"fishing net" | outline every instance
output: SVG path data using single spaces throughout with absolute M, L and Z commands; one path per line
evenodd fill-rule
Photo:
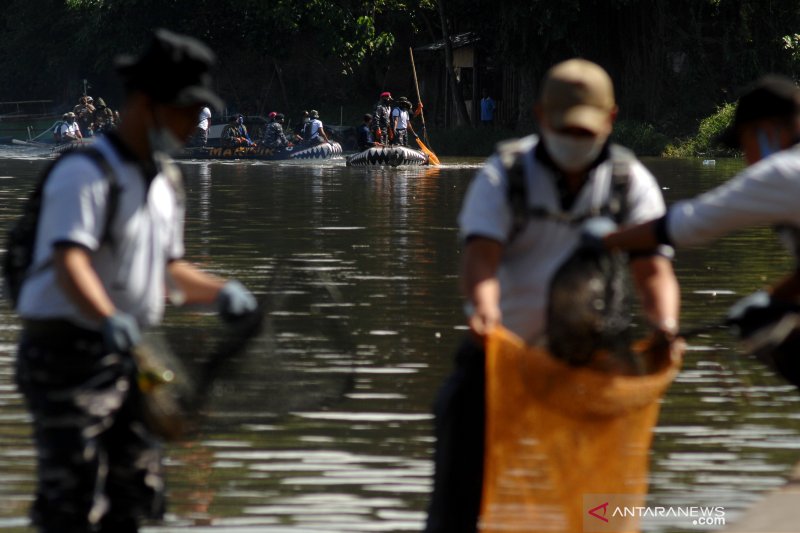
M 488 335 L 486 365 L 486 449 L 480 531 L 485 532 L 523 531 L 527 533 L 596 531 L 635 532 L 639 530 L 635 519 L 613 524 L 614 529 L 602 529 L 608 523 L 588 514 L 586 495 L 619 494 L 629 495 L 642 506 L 647 492 L 648 452 L 659 411 L 659 400 L 678 373 L 681 357 L 680 348 L 650 359 L 660 361 L 652 373 L 642 376 L 623 376 L 572 366 L 554 358 L 543 348 L 526 346 L 523 341 L 507 330 L 500 328 Z M 595 520 L 601 529 L 584 528 L 584 519 Z M 633 351 L 651 351 L 641 342 Z
M 324 409 L 344 399 L 354 383 L 355 343 L 349 325 L 349 312 L 354 304 L 345 301 L 339 290 L 343 284 L 332 279 L 311 262 L 294 261 L 274 275 L 263 299 L 262 312 L 257 323 L 228 325 L 219 320 L 216 313 L 174 309 L 159 329 L 148 333 L 144 347 L 136 354 L 140 369 L 140 386 L 143 390 L 152 428 L 165 438 L 174 439 L 198 429 L 199 423 L 205 428 L 220 430 L 237 425 L 271 424 L 278 418 L 294 412 Z
M 603 368 L 627 374 L 641 374 L 646 372 L 642 362 L 632 350 L 630 280 L 628 275 L 627 256 L 620 253 L 605 253 L 585 248 L 578 248 L 557 270 L 550 283 L 547 313 L 548 334 L 547 345 L 549 352 L 555 357 L 573 366 L 591 366 L 598 369 Z

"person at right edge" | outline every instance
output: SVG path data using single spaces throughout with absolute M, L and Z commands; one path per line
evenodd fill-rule
M 534 135 L 500 146 L 474 179 L 466 195 L 460 215 L 460 233 L 464 243 L 462 280 L 470 331 L 455 354 L 455 369 L 440 388 L 435 404 L 435 470 L 426 526 L 426 533 L 475 533 L 480 511 L 483 475 L 485 420 L 485 359 L 484 338 L 495 326 L 503 325 L 531 345 L 541 341 L 547 329 L 546 316 L 548 285 L 555 271 L 579 246 L 581 225 L 569 221 L 609 210 L 612 197 L 619 196 L 617 204 L 626 206 L 615 213 L 624 226 L 660 217 L 666 209 L 656 180 L 630 152 L 607 142 L 617 113 L 611 79 L 602 67 L 581 59 L 572 59 L 553 66 L 545 76 L 535 111 L 541 131 L 541 140 Z M 679 294 L 670 259 L 654 247 L 630 259 L 629 266 L 647 321 L 666 339 L 672 339 L 677 329 Z M 524 185 L 525 221 L 515 229 L 515 215 L 509 193 L 513 172 Z M 614 186 L 615 161 L 628 166 L 621 186 Z M 535 206 L 556 215 L 542 218 L 531 215 Z
M 166 154 L 179 149 L 196 127 L 198 114 L 205 104 L 221 110 L 223 101 L 213 92 L 210 71 L 215 55 L 196 39 L 159 29 L 141 57 L 118 57 L 116 65 L 126 91 L 120 127 L 92 145 L 101 161 L 85 152 L 66 154 L 55 164 L 45 184 L 32 269 L 23 283 L 17 308 L 23 322 L 17 358 L 17 383 L 32 415 L 37 458 L 37 487 L 31 517 L 39 533 L 137 533 L 141 519 L 160 519 L 164 511 L 164 484 L 161 459 L 162 444 L 146 425 L 141 408 L 136 367 L 130 352 L 140 340 L 140 330 L 161 321 L 168 285 L 181 293 L 186 303 L 215 305 L 223 318 L 230 323 L 257 317 L 257 300 L 242 284 L 207 274 L 183 259 L 183 203 L 180 171 Z M 120 187 L 112 201 L 112 185 Z M 105 218 L 116 203 L 113 217 Z
M 738 101 L 732 125 L 717 139 L 726 145 L 743 151 L 747 168 L 723 184 L 694 198 L 677 202 L 661 217 L 651 222 L 606 235 L 589 226 L 584 236 L 588 246 L 593 241 L 613 249 L 635 250 L 646 249 L 662 243 L 678 248 L 702 245 L 735 231 L 756 226 L 773 226 L 796 261 L 795 269 L 767 291 L 761 290 L 742 298 L 729 311 L 727 320 L 745 338 L 764 327 L 775 324 L 788 312 L 797 312 L 800 301 L 800 144 L 800 90 L 791 79 L 771 73 L 761 78 L 747 88 Z M 775 339 L 773 349 L 766 346 L 764 355 L 768 364 L 787 380 L 800 387 L 800 334 L 795 326 L 792 333 L 782 341 Z

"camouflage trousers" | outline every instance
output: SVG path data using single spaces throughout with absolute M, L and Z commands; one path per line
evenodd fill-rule
M 161 445 L 147 430 L 142 420 L 134 363 L 131 358 L 105 352 L 100 334 L 78 328 L 63 321 L 35 321 L 26 323 L 20 342 L 17 361 L 17 383 L 32 415 L 37 456 L 37 493 L 30 516 L 41 533 L 70 533 L 99 532 L 132 533 L 137 531 L 141 518 L 161 518 L 164 510 L 164 492 Z
M 393 143 L 391 144 L 403 146 L 408 146 L 408 134 L 407 129 L 396 129 L 394 135 Z

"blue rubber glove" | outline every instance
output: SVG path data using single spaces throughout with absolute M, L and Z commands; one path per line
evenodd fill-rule
M 606 251 L 603 241 L 603 238 L 617 229 L 617 225 L 614 221 L 607 217 L 592 217 L 583 222 L 580 233 L 579 247 L 598 252 Z
M 258 307 L 258 303 L 255 297 L 246 287 L 236 280 L 231 280 L 226 283 L 219 292 L 217 298 L 217 302 L 219 313 L 223 320 L 230 323 L 251 315 L 257 311 Z
M 115 314 L 105 319 L 102 324 L 102 332 L 105 348 L 114 353 L 129 353 L 133 347 L 139 343 L 141 339 L 141 333 L 136 319 L 132 316 L 118 310 Z

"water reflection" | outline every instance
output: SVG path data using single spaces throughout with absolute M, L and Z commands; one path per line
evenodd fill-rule
M 247 401 L 233 421 L 213 416 L 203 435 L 170 448 L 168 469 L 172 503 L 166 525 L 146 529 L 152 533 L 191 529 L 198 531 L 418 531 L 423 523 L 431 466 L 430 404 L 443 376 L 450 370 L 450 354 L 463 330 L 457 286 L 459 254 L 455 220 L 463 194 L 479 162 L 451 163 L 437 169 L 347 169 L 341 161 L 309 166 L 294 164 L 192 162 L 183 165 L 187 179 L 187 255 L 211 270 L 243 280 L 261 294 L 276 290 L 271 280 L 280 272 L 325 272 L 347 303 L 334 311 L 355 342 L 351 358 L 325 349 L 296 351 L 302 343 L 325 337 L 318 328 L 282 337 L 287 353 L 295 349 L 298 368 L 323 378 L 336 368 L 352 373 L 352 385 L 332 403 L 302 402 L 304 406 L 275 416 L 276 404 L 323 395 L 321 387 L 306 389 L 293 377 L 277 384 L 275 365 L 253 371 L 238 391 L 248 391 L 252 381 L 261 396 Z M 798 394 L 754 362 L 739 355 L 733 340 L 724 331 L 714 331 L 691 340 L 683 371 L 665 399 L 653 446 L 650 501 L 655 505 L 724 505 L 730 518 L 764 491 L 779 485 L 800 454 Z M 734 235 L 706 248 L 679 252 L 675 264 L 682 286 L 684 326 L 712 323 L 734 300 L 779 278 L 791 264 L 769 229 L 754 229 Z M 25 514 L 33 489 L 33 455 L 30 447 L 28 421 L 12 383 L 13 351 L 18 325 L 5 308 L 0 329 L 0 531 L 27 531 Z M 701 160 L 646 160 L 658 177 L 669 202 L 712 187 L 741 167 L 741 161 L 718 161 L 716 166 L 703 165 Z M 46 159 L 31 154 L 0 160 L 0 225 L 8 222 Z M 698 531 L 680 523 L 647 525 L 652 532 Z M 312 290 L 314 283 L 293 280 L 294 291 Z M 198 327 L 190 336 L 202 337 Z

